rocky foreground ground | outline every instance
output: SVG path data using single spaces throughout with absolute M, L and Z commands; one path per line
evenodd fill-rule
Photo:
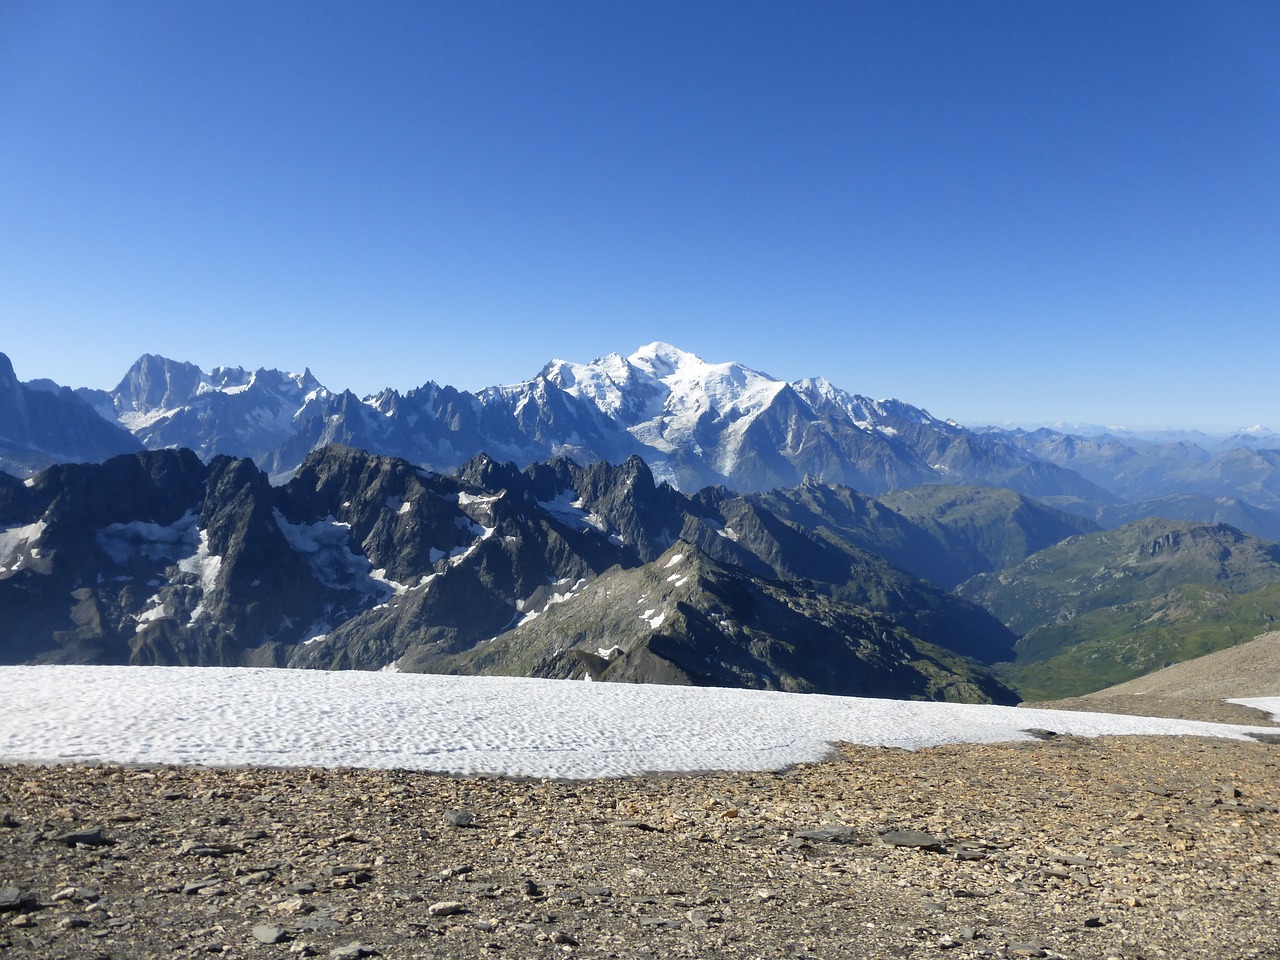
M 1280 957 L 1280 743 L 1165 738 L 1047 739 L 997 746 L 950 746 L 916 751 L 847 746 L 832 760 L 776 773 L 663 776 L 582 782 L 451 777 L 412 772 L 92 766 L 0 766 L 0 956 L 143 960 L 162 957 L 286 958 L 577 957 L 1054 957 L 1099 958 Z

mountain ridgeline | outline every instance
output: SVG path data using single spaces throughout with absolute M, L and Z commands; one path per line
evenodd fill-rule
M 216 455 L 207 464 L 189 450 L 148 451 L 93 464 L 56 465 L 26 480 L 0 474 L 0 657 L 3 661 L 258 665 L 534 675 L 732 685 L 785 690 L 1007 702 L 1015 695 L 991 674 L 991 665 L 1011 656 L 1018 637 L 989 613 L 920 575 L 942 569 L 952 581 L 995 569 L 1009 556 L 1078 531 L 1083 522 L 1006 491 L 956 488 L 927 523 L 846 488 L 811 481 L 795 489 L 743 495 L 711 487 L 691 496 L 657 481 L 641 458 L 582 466 L 563 458 L 525 467 L 477 456 L 453 477 L 432 473 L 403 460 L 332 445 L 310 454 L 287 483 L 275 487 L 252 461 Z M 985 517 L 980 528 L 955 519 L 970 513 Z
M 1079 695 L 1249 640 L 1274 627 L 1280 615 L 1280 545 L 1256 538 L 1227 525 L 1144 519 L 1116 529 L 1068 539 L 1005 569 L 976 576 L 958 587 L 957 594 L 983 606 L 1019 635 L 1015 660 L 1003 666 L 1000 674 L 1028 698 L 1045 699 Z
M 851 395 L 821 378 L 784 382 L 735 363 L 710 363 L 663 343 L 581 364 L 553 360 L 529 381 L 471 393 L 436 384 L 364 397 L 329 390 L 310 373 L 199 367 L 146 354 L 110 392 L 19 380 L 0 354 L 0 659 L 11 662 L 234 664 L 588 677 L 975 700 L 1071 696 L 1253 637 L 1280 617 L 1280 436 L 1257 427 L 1220 440 L 1190 433 L 1156 438 L 961 427 L 903 402 Z
M 6 358 L 0 364 L 0 469 L 24 478 L 56 462 L 98 460 L 135 449 L 190 448 L 207 462 L 219 454 L 252 459 L 276 481 L 292 475 L 312 450 L 337 443 L 407 460 L 428 470 L 450 474 L 481 452 L 523 466 L 564 456 L 581 463 L 643 457 L 658 478 L 690 492 L 713 484 L 744 492 L 795 487 L 808 477 L 875 495 L 928 483 L 1001 486 L 1111 527 L 1146 515 L 1231 523 L 1260 536 L 1275 536 L 1280 495 L 1280 436 L 1257 429 L 1220 440 L 1200 435 L 1161 442 L 1113 435 L 1082 437 L 1051 430 L 968 429 L 899 400 L 870 400 L 818 378 L 784 382 L 736 363 L 711 363 L 666 344 L 654 342 L 625 357 L 615 353 L 585 365 L 555 359 L 528 381 L 469 392 L 431 382 L 403 393 L 390 388 L 364 398 L 322 386 L 312 374 L 224 367 L 207 372 L 192 364 L 144 354 L 111 391 L 62 388 L 48 381 L 18 383 Z

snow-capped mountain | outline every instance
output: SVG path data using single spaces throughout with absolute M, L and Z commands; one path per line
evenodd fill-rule
M 785 382 L 736 363 L 712 363 L 665 343 L 650 343 L 626 358 L 615 353 L 586 365 L 554 360 L 532 381 L 500 389 L 528 423 L 539 423 L 538 438 L 550 443 L 551 453 L 572 455 L 582 447 L 614 461 L 634 452 L 644 457 L 658 476 L 685 490 L 720 483 L 736 489 L 757 490 L 796 484 L 806 476 L 876 492 L 925 482 L 952 481 L 1005 482 L 1028 493 L 1019 475 L 1036 460 L 1010 443 L 975 436 L 956 425 L 898 400 L 873 400 L 838 389 L 822 378 Z M 573 408 L 572 429 L 547 429 L 557 419 L 545 415 L 558 402 L 560 409 Z M 583 412 L 562 397 L 589 403 L 596 413 Z
M 138 359 L 113 391 L 80 390 L 78 394 L 105 418 L 117 421 L 150 449 L 185 447 L 195 450 L 204 460 L 221 453 L 265 458 L 295 435 L 310 419 L 321 415 L 332 395 L 307 370 L 302 374 L 288 374 L 275 370 L 220 367 L 206 373 L 194 364 L 177 362 L 149 354 Z
M 761 489 L 794 483 L 808 475 L 874 490 L 925 480 L 931 471 L 908 451 L 889 442 L 895 431 L 887 418 L 858 422 L 845 413 L 845 407 L 861 410 L 870 402 L 837 391 L 836 407 L 822 412 L 793 385 L 735 363 L 712 363 L 665 343 L 651 343 L 625 358 L 616 353 L 586 365 L 553 360 L 534 382 L 519 385 L 522 405 L 539 402 L 539 382 L 589 403 L 605 417 L 625 429 L 630 450 L 642 454 L 659 477 L 687 490 L 720 482 L 739 489 Z M 910 415 L 933 420 L 912 407 Z
M 112 391 L 68 390 L 45 380 L 11 384 L 9 406 L 17 410 L 17 394 L 63 410 L 41 437 L 20 426 L 26 413 L 0 419 L 0 468 L 24 477 L 59 460 L 100 460 L 134 436 L 127 448 L 190 447 L 206 460 L 220 454 L 251 458 L 277 480 L 287 479 L 313 449 L 337 443 L 406 459 L 430 470 L 452 472 L 480 452 L 521 466 L 564 455 L 582 463 L 643 457 L 658 478 L 687 491 L 718 484 L 744 492 L 794 486 L 808 476 L 875 494 L 924 483 L 967 483 L 1005 487 L 1098 520 L 1121 504 L 1153 501 L 1179 494 L 1239 500 L 1247 507 L 1280 507 L 1280 438 L 1263 427 L 1248 428 L 1233 438 L 1138 439 L 1124 435 L 1083 436 L 1056 430 L 968 429 L 899 400 L 875 400 L 846 391 L 819 377 L 786 382 L 734 362 L 711 362 L 665 343 L 651 343 L 626 356 L 615 353 L 586 364 L 554 359 L 527 381 L 469 392 L 431 382 L 403 393 L 390 388 L 366 397 L 325 388 L 311 374 L 221 367 L 207 373 L 194 365 L 149 355 L 142 357 Z M 108 422 L 105 434 L 88 407 Z
M 615 353 L 584 365 L 555 359 L 528 381 L 469 393 L 429 382 L 404 394 L 388 389 L 366 398 L 327 390 L 310 375 L 223 367 L 207 373 L 195 366 L 149 355 L 140 358 L 113 391 L 79 391 L 99 413 L 130 430 L 147 448 L 189 447 L 206 459 L 221 453 L 253 458 L 278 477 L 290 474 L 311 450 L 335 442 L 400 456 L 435 470 L 453 470 L 479 452 L 523 464 L 558 456 L 618 462 L 638 453 L 661 479 L 685 490 L 716 484 L 747 490 L 791 485 L 809 476 L 874 492 L 940 479 L 1000 482 L 1016 474 L 1035 459 L 1011 446 L 972 440 L 963 429 L 900 401 L 876 401 L 845 392 L 820 379 L 788 383 L 736 363 L 712 363 L 665 343 L 651 343 L 627 357 Z M 965 440 L 962 462 L 947 454 L 957 440 Z

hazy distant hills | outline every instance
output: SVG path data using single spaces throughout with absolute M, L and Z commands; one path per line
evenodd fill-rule
M 64 461 L 99 461 L 118 454 L 143 449 L 141 442 L 112 419 L 104 419 L 71 390 L 46 381 L 19 383 L 7 356 L 0 354 L 0 469 L 24 477 L 52 464 Z
M 1200 438 L 1207 446 L 1183 440 L 1165 442 L 1139 441 L 1124 442 L 1109 436 L 1091 437 L 1070 436 L 1045 429 L 1029 432 L 1014 431 L 1005 435 L 1021 449 L 1041 460 L 1070 470 L 1106 489 L 1121 501 L 1132 502 L 1154 500 L 1174 493 L 1212 498 L 1237 498 L 1272 510 L 1280 504 L 1280 438 L 1268 431 L 1238 434 L 1215 443 L 1208 437 Z M 1208 446 L 1226 446 L 1212 453 Z
M 929 483 L 1005 487 L 1109 526 L 1145 514 L 1230 522 L 1261 536 L 1276 536 L 1275 508 L 1280 505 L 1280 437 L 1259 428 L 1216 440 L 1192 433 L 1153 441 L 1119 435 L 1080 436 L 1053 430 L 967 429 L 898 400 L 874 400 L 847 392 L 820 378 L 785 383 L 736 363 L 711 363 L 669 345 L 655 342 L 626 357 L 616 353 L 587 364 L 553 360 L 529 381 L 468 392 L 430 382 L 406 393 L 388 389 L 367 398 L 327 388 L 310 375 L 232 368 L 203 369 L 150 354 L 139 358 L 113 390 L 70 390 L 42 380 L 19 385 L 6 360 L 0 369 L 0 469 L 24 477 L 55 462 L 99 460 L 135 449 L 190 448 L 206 461 L 219 454 L 250 458 L 275 478 L 286 478 L 318 447 L 338 443 L 402 458 L 427 469 L 450 473 L 481 452 L 522 466 L 564 455 L 584 463 L 642 457 L 657 477 L 690 492 L 716 483 L 741 492 L 796 486 L 807 477 L 873 494 Z

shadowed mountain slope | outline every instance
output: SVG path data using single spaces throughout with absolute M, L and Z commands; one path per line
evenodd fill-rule
M 678 543 L 705 569 L 700 591 L 686 598 L 665 631 L 657 613 L 645 619 L 654 642 L 632 646 L 671 654 L 651 677 L 816 690 L 967 699 L 1010 696 L 979 663 L 1008 656 L 1015 638 L 990 615 L 862 549 L 793 526 L 746 500 L 712 490 L 691 498 L 655 480 L 638 456 L 616 466 L 558 460 L 521 469 L 481 455 L 452 477 L 430 473 L 406 461 L 337 446 L 313 452 L 286 484 L 274 487 L 250 460 L 219 456 L 205 465 L 191 450 L 164 450 L 115 458 L 103 464 L 54 466 L 26 482 L 0 475 L 0 660 L 7 662 L 79 662 L 259 665 L 471 671 L 483 651 L 491 656 L 547 611 L 557 612 L 611 576 L 648 577 Z M 744 629 L 708 633 L 713 617 L 697 605 L 708 604 Z M 507 669 L 564 671 L 515 658 Z M 699 624 L 699 630 L 674 631 L 679 623 Z

